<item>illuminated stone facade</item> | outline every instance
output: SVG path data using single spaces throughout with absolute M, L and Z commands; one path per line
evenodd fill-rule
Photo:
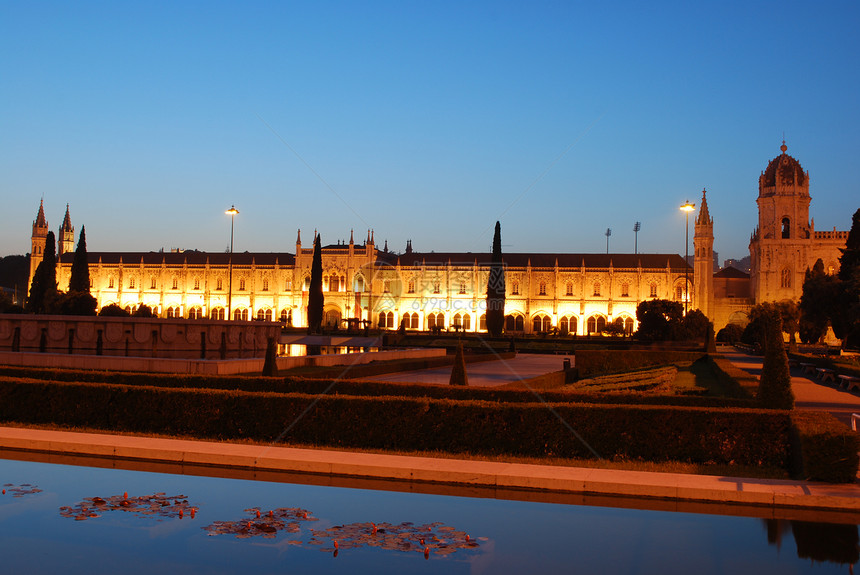
M 759 225 L 751 239 L 752 273 L 748 278 L 723 273 L 713 274 L 713 225 L 704 191 L 695 222 L 693 269 L 676 254 L 504 253 L 506 288 L 506 331 L 530 333 L 555 331 L 582 335 L 603 331 L 608 324 L 620 324 L 628 333 L 636 328 L 635 314 L 637 303 L 654 297 L 682 301 L 690 293 L 689 309 L 701 309 L 719 329 L 730 322 L 745 323 L 749 307 L 759 301 L 799 300 L 805 270 L 821 257 L 829 274 L 838 269 L 839 248 L 844 246 L 848 232 L 816 232 L 809 220 L 809 177 L 782 144 L 782 154 L 770 162 L 759 179 Z M 414 253 L 409 242 L 401 255 L 376 248 L 372 231 L 361 244 L 352 239 L 323 247 L 324 324 L 330 328 L 363 325 L 395 329 L 403 322 L 407 330 L 462 329 L 466 331 L 486 331 L 484 317 L 485 297 L 491 253 Z M 132 310 L 145 303 L 163 317 L 223 319 L 228 316 L 230 253 L 178 252 L 89 253 L 91 288 L 100 308 L 111 303 Z M 278 320 L 304 327 L 313 248 L 303 248 L 299 232 L 293 253 L 237 253 L 232 256 L 232 318 Z M 73 252 L 74 234 L 68 208 L 60 231 L 58 281 L 61 290 L 68 286 Z M 41 203 L 31 238 L 31 277 L 43 251 L 48 227 Z M 690 286 L 685 290 L 685 269 Z

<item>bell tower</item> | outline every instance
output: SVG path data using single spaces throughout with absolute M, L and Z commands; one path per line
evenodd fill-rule
M 59 230 L 58 239 L 58 256 L 67 253 L 72 253 L 74 250 L 74 227 L 71 225 L 69 209 L 69 204 L 67 204 L 64 220 Z
M 780 155 L 771 160 L 759 179 L 758 212 L 758 226 L 751 238 L 750 244 L 752 293 L 756 303 L 789 299 L 799 300 L 806 264 L 805 252 L 814 231 L 809 219 L 809 208 L 811 200 L 809 193 L 809 175 L 796 159 L 786 153 L 787 147 L 783 139 Z
M 714 236 L 713 231 L 713 219 L 710 217 L 706 197 L 706 191 L 703 189 L 700 211 L 695 222 L 694 245 L 694 273 L 695 299 L 693 305 L 705 314 L 710 320 L 714 321 L 713 260 L 714 256 L 713 251 Z
M 30 270 L 28 284 L 32 283 L 32 279 L 36 269 L 43 258 L 48 230 L 48 224 L 44 214 L 43 203 L 42 198 L 36 219 L 32 225 L 30 263 Z

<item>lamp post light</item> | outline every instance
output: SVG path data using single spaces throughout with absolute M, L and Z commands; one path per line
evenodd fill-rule
M 232 317 L 232 262 L 233 248 L 234 226 L 234 216 L 240 212 L 231 204 L 231 208 L 224 213 L 231 216 L 231 231 L 230 252 L 228 264 L 228 307 L 226 319 L 229 321 Z
M 685 281 L 683 297 L 684 295 L 684 314 L 686 315 L 687 311 L 688 293 L 688 269 L 689 271 L 688 255 L 689 217 L 689 213 L 694 210 L 695 206 L 687 200 L 685 204 L 681 205 L 680 209 L 685 212 L 686 227 L 685 228 Z

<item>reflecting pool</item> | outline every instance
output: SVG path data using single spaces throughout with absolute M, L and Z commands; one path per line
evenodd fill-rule
M 846 573 L 858 559 L 858 531 L 852 515 L 829 515 L 832 523 L 817 522 L 815 514 L 779 517 L 767 508 L 741 510 L 741 516 L 683 512 L 654 509 L 670 502 L 644 502 L 641 509 L 594 504 L 575 504 L 493 498 L 476 491 L 473 497 L 412 492 L 409 486 L 396 485 L 394 491 L 249 479 L 158 472 L 0 459 L 0 564 L 4 573 L 254 573 L 412 573 L 697 573 Z M 540 499 L 539 494 L 523 494 L 524 498 Z

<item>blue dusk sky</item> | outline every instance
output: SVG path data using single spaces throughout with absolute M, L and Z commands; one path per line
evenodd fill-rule
M 372 227 L 377 244 L 401 252 L 410 238 L 416 251 L 489 251 L 494 222 L 500 219 L 505 252 L 606 252 L 606 229 L 611 227 L 610 252 L 634 251 L 633 222 L 640 221 L 639 252 L 684 253 L 684 200 L 699 203 L 706 187 L 720 259 L 744 257 L 757 220 L 758 178 L 785 138 L 789 152 L 809 171 L 815 229 L 848 229 L 860 199 L 857 156 L 860 139 L 860 11 L 859 2 L 416 2 L 252 2 L 184 1 L 32 2 L 0 0 L 0 255 L 28 253 L 31 225 L 43 197 L 51 230 L 60 226 L 67 202 L 77 231 L 86 225 L 89 251 L 144 251 L 175 248 L 223 251 L 230 245 L 230 204 L 241 210 L 235 221 L 235 251 L 293 251 L 298 227 L 307 246 L 318 228 L 325 244 L 348 239 L 352 228 L 359 243 Z

